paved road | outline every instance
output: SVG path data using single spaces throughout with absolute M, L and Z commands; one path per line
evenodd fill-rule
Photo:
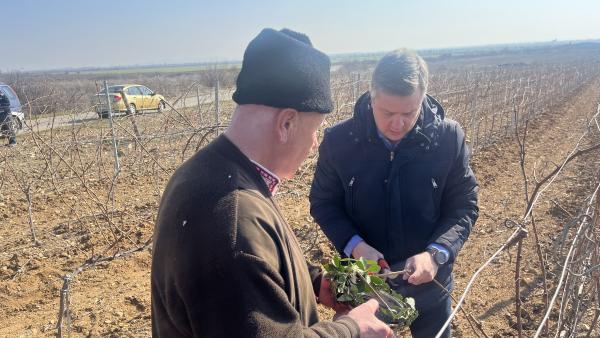
M 23 128 L 19 133 L 26 133 L 32 131 L 30 130 L 41 131 L 53 128 L 57 128 L 71 125 L 75 125 L 99 119 L 97 113 L 93 112 L 82 112 L 84 113 L 61 115 L 54 117 L 48 117 L 35 119 L 27 119 Z M 194 95 L 178 100 L 171 104 L 177 109 L 193 107 L 198 106 L 198 98 Z M 200 95 L 200 104 L 208 104 L 215 101 L 214 93 L 205 93 Z M 230 101 L 231 99 L 232 89 L 224 90 L 220 93 L 219 101 Z M 167 105 L 166 112 L 170 109 Z

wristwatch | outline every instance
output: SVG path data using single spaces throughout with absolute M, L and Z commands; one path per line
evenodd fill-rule
M 445 252 L 439 249 L 434 246 L 430 246 L 427 248 L 427 252 L 429 252 L 438 266 L 445 264 L 448 260 L 449 258 L 447 252 Z

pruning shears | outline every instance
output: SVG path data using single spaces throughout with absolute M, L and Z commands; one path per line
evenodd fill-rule
M 383 278 L 388 280 L 389 281 L 407 273 L 410 274 L 413 272 L 409 270 L 393 271 L 391 271 L 388 262 L 384 259 L 383 258 L 378 260 L 378 262 L 377 262 L 380 267 L 382 272 L 378 274 L 375 274 L 375 276 Z

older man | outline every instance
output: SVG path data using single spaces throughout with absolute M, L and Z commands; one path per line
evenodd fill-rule
M 155 337 L 334 337 L 383 337 L 391 335 L 391 330 L 374 316 L 378 304 L 373 299 L 331 322 L 319 322 L 315 300 L 332 307 L 336 305 L 326 282 L 315 268 L 309 269 L 296 238 L 280 212 L 273 197 L 280 180 L 292 177 L 303 160 L 316 145 L 316 130 L 332 107 L 329 85 L 330 62 L 327 56 L 314 48 L 306 35 L 288 30 L 265 29 L 247 46 L 233 99 L 238 104 L 227 132 L 197 153 L 179 168 L 168 183 L 160 206 L 156 228 L 152 270 L 152 313 L 153 333 Z
M 380 262 L 383 267 L 407 271 L 404 277 L 389 282 L 402 294 L 415 298 L 419 316 L 411 326 L 413 337 L 434 337 L 450 315 L 450 299 L 447 292 L 431 281 L 435 279 L 448 290 L 452 289 L 452 267 L 478 216 L 477 199 L 477 184 L 469 163 L 469 155 L 462 129 L 456 122 L 445 118 L 441 105 L 427 93 L 428 73 L 424 60 L 415 53 L 407 50 L 398 50 L 388 54 L 381 59 L 373 73 L 371 90 L 360 97 L 355 106 L 354 116 L 326 131 L 320 150 L 319 158 L 310 196 L 312 215 L 338 250 L 349 257 L 363 257 Z M 450 329 L 443 336 L 450 337 Z

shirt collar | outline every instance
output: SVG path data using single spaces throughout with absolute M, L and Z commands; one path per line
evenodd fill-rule
M 276 175 L 266 168 L 257 162 L 256 162 L 252 160 L 251 161 L 255 166 L 255 167 L 263 179 L 266 184 L 268 188 L 270 193 L 273 195 L 276 193 L 278 185 L 281 181 L 277 175 Z
M 394 149 L 399 142 L 391 142 L 377 127 L 377 132 L 379 137 L 381 138 L 387 149 L 391 151 L 394 150 Z

